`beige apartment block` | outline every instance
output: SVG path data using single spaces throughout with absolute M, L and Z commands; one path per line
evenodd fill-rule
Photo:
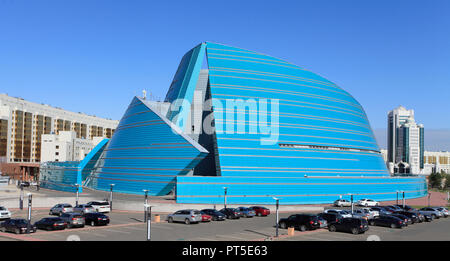
M 58 134 L 63 131 L 73 131 L 77 139 L 81 139 L 92 140 L 97 137 L 111 138 L 119 122 L 115 120 L 106 119 L 78 112 L 72 112 L 59 108 L 27 101 L 21 98 L 11 97 L 5 94 L 0 94 L 0 163 L 39 163 L 41 160 L 42 135 L 47 134 Z

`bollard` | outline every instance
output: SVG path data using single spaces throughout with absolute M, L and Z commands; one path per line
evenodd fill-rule
M 288 230 L 288 236 L 294 236 L 295 230 L 295 228 L 293 227 L 289 227 Z
M 160 215 L 156 214 L 154 217 L 154 221 L 155 223 L 159 223 L 160 221 Z

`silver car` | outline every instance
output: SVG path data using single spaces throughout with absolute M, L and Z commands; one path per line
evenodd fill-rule
M 73 212 L 69 212 L 71 213 L 64 213 L 60 216 L 67 224 L 67 228 L 80 227 L 84 227 L 85 225 L 85 219 L 81 214 Z
M 449 212 L 447 208 L 443 207 L 435 207 L 433 208 L 439 211 L 443 214 L 443 217 L 447 218 L 449 216 Z
M 65 213 L 72 212 L 73 212 L 73 209 L 72 205 L 65 203 L 61 204 L 58 204 L 51 208 L 49 212 L 49 215 L 56 215 L 60 216 Z
M 433 217 L 434 218 L 439 218 L 443 216 L 443 214 L 439 211 L 431 207 L 425 207 L 421 209 L 420 208 L 420 212 L 424 214 L 427 214 Z
M 95 208 L 90 205 L 85 204 L 82 204 L 78 205 L 73 208 L 73 212 L 80 213 L 83 215 L 87 213 L 92 213 L 96 212 Z
M 374 213 L 369 211 L 368 209 L 355 209 L 353 212 L 353 216 L 355 216 L 363 218 L 367 220 L 375 218 L 374 217 Z
M 198 210 L 191 209 L 187 209 L 185 210 L 181 210 L 177 211 L 174 213 L 167 216 L 167 220 L 169 223 L 176 222 L 184 222 L 185 224 L 198 223 L 202 221 L 202 215 L 200 211 Z
M 347 200 L 343 199 L 339 199 L 335 201 L 334 202 L 334 206 L 339 207 L 347 207 L 351 206 L 351 202 Z

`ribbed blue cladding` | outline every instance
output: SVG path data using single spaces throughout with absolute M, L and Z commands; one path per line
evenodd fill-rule
M 115 184 L 114 191 L 126 193 L 141 194 L 144 188 L 148 190 L 150 195 L 164 195 L 170 192 L 175 185 L 175 176 L 180 175 L 186 175 L 208 152 L 194 143 L 185 136 L 170 122 L 162 115 L 155 111 L 142 100 L 135 97 L 127 109 L 107 147 L 101 157 L 92 177 L 92 187 L 101 190 L 109 190 L 111 184 Z
M 250 111 L 245 112 L 245 121 L 237 124 L 244 124 L 247 133 L 239 134 L 217 133 L 217 138 L 222 176 L 244 175 L 249 176 L 294 176 L 307 174 L 311 176 L 356 176 L 360 175 L 389 176 L 385 166 L 375 139 L 365 113 L 360 104 L 348 93 L 333 83 L 318 75 L 277 58 L 233 47 L 217 44 L 207 43 L 207 55 L 212 98 L 221 100 L 224 105 L 227 99 L 265 99 L 270 100 L 279 99 L 279 136 L 275 145 L 260 145 L 261 139 L 270 140 L 266 134 L 252 134 L 248 132 L 250 124 L 259 124 L 250 122 Z M 280 144 L 286 144 L 354 149 L 360 151 L 353 151 L 281 147 Z M 225 123 L 228 119 L 224 111 L 219 108 L 213 112 L 217 124 Z M 302 172 L 284 172 L 283 167 L 303 168 Z M 243 112 L 235 112 L 235 118 Z M 248 167 L 254 168 L 251 172 Z
M 393 178 L 388 173 L 365 112 L 360 104 L 347 92 L 332 82 L 310 71 L 277 58 L 251 51 L 219 44 L 206 42 L 206 49 L 211 97 L 219 101 L 214 109 L 219 164 L 221 177 L 177 177 L 177 203 L 223 203 L 224 187 L 227 187 L 227 203 L 232 204 L 274 204 L 273 197 L 281 198 L 281 204 L 312 204 L 332 202 L 341 196 L 349 199 L 349 193 L 355 195 L 355 200 L 362 198 L 371 198 L 379 201 L 396 199 L 396 190 L 405 191 L 406 198 L 417 198 L 427 194 L 427 186 L 424 177 Z M 270 119 L 273 112 L 270 101 L 278 101 L 279 109 L 278 117 L 279 136 L 272 138 L 260 131 L 251 132 L 250 127 L 261 124 L 261 117 L 267 116 L 266 120 L 269 124 L 277 122 Z M 244 101 L 253 100 L 258 101 L 267 99 L 269 112 L 261 114 L 260 105 L 239 110 L 224 107 L 227 100 L 235 101 L 240 99 Z M 226 124 L 234 121 L 234 133 L 227 133 Z M 244 133 L 237 132 L 237 127 L 245 127 Z M 267 141 L 272 140 L 274 144 L 261 144 L 263 140 Z M 236 121 L 237 117 L 245 115 L 244 120 Z M 229 119 L 231 109 L 234 118 Z

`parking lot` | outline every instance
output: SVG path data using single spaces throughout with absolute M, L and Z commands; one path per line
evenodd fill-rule
M 274 238 L 276 232 L 275 223 L 275 216 L 273 212 L 269 217 L 240 218 L 236 220 L 216 221 L 205 223 L 186 225 L 182 223 L 166 223 L 166 215 L 161 215 L 161 223 L 152 222 L 152 240 L 161 241 L 262 241 L 266 240 L 309 241 L 361 241 L 372 240 L 408 241 L 413 240 L 450 240 L 450 218 L 441 218 L 430 222 L 426 222 L 410 225 L 402 229 L 396 229 L 384 227 L 371 226 L 365 234 L 354 235 L 349 233 L 337 232 L 330 232 L 325 229 L 304 232 L 296 231 L 294 235 L 287 237 L 287 229 L 279 229 L 280 238 Z M 146 239 L 146 225 L 143 221 L 144 216 L 143 212 L 117 211 L 108 214 L 112 222 L 107 226 L 92 227 L 87 225 L 83 228 L 76 228 L 57 231 L 49 231 L 39 230 L 35 233 L 18 235 L 11 233 L 0 233 L 0 240 L 25 240 L 62 241 L 71 240 L 94 241 L 142 241 Z M 48 209 L 34 209 L 32 213 L 32 223 L 48 215 Z M 21 211 L 12 209 L 13 216 L 26 218 L 27 214 L 25 209 Z M 280 213 L 280 218 L 287 217 L 292 213 Z
M 275 235 L 275 215 L 271 215 L 267 217 L 242 218 L 237 220 L 215 221 L 204 223 L 186 225 L 182 223 L 169 223 L 165 221 L 166 215 L 161 215 L 161 222 L 158 223 L 152 222 L 152 240 L 171 241 L 233 241 L 242 240 L 247 241 L 264 240 Z M 100 226 L 92 227 L 87 225 L 83 228 L 75 228 L 58 231 L 51 231 L 39 230 L 35 233 L 27 235 L 22 234 L 17 236 L 11 233 L 0 233 L 0 238 L 7 239 L 63 241 L 67 240 L 69 236 L 78 236 L 80 240 L 97 241 L 141 241 L 146 239 L 146 225 L 143 221 L 145 215 L 141 212 L 115 211 L 108 214 L 112 222 L 107 226 Z M 32 211 L 32 223 L 48 215 L 48 210 L 41 209 Z M 17 210 L 12 212 L 14 218 L 26 218 L 27 213 L 26 210 L 20 211 Z M 290 213 L 282 213 L 280 217 L 288 216 Z M 279 231 L 287 235 L 287 231 Z

